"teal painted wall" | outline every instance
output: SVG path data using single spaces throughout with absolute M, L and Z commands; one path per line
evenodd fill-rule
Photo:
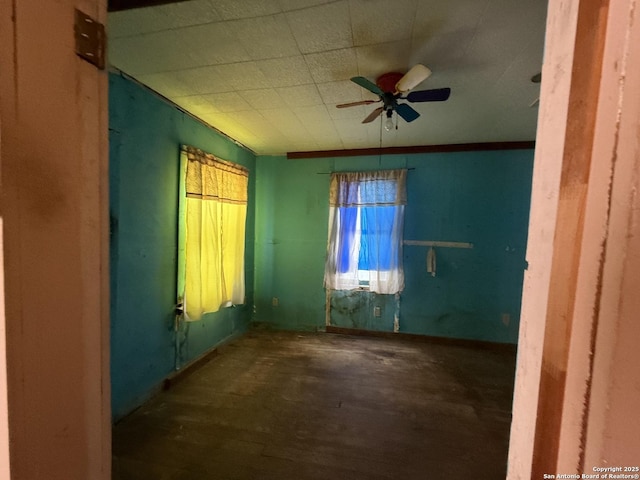
M 253 301 L 255 198 L 255 156 L 179 110 L 146 89 L 116 74 L 110 74 L 109 83 L 111 262 L 111 361 L 113 418 L 117 419 L 141 404 L 174 369 L 175 359 L 174 305 L 176 300 L 178 195 L 179 181 L 179 144 L 190 144 L 247 167 L 250 171 L 249 196 L 246 236 L 246 305 L 222 310 L 186 326 L 178 333 L 182 352 L 181 364 L 187 363 L 226 339 L 245 331 L 251 320 Z
M 437 274 L 434 278 L 426 270 L 427 247 L 404 246 L 405 289 L 400 298 L 400 332 L 510 343 L 517 342 L 531 186 L 533 150 L 478 152 L 291 160 L 281 157 L 257 157 L 255 320 L 283 329 L 322 330 L 325 324 L 325 293 L 322 285 L 327 236 L 329 176 L 320 173 L 410 167 L 407 183 L 408 204 L 405 210 L 405 239 L 468 242 L 475 244 L 471 250 L 436 248 Z M 332 297 L 332 323 L 338 326 L 392 331 L 396 298 L 366 293 L 350 292 Z M 381 306 L 381 317 L 373 318 L 373 306 Z M 272 305 L 274 296 L 278 298 L 277 306 Z
M 404 246 L 406 287 L 400 298 L 400 332 L 514 343 L 517 339 L 531 183 L 533 151 L 508 151 L 317 159 L 290 161 L 283 157 L 257 157 L 187 115 L 144 88 L 116 74 L 110 74 L 110 97 L 111 331 L 112 408 L 114 418 L 119 418 L 145 401 L 174 369 L 176 333 L 172 329 L 176 286 L 179 161 L 179 144 L 188 143 L 250 168 L 246 250 L 247 304 L 206 316 L 204 320 L 184 327 L 178 334 L 184 364 L 231 337 L 243 333 L 252 318 L 281 329 L 322 330 L 325 324 L 325 293 L 322 286 L 328 222 L 328 172 L 410 167 L 404 239 L 474 242 L 474 250 L 437 249 L 437 277 L 431 277 L 426 271 L 426 247 Z M 392 331 L 396 300 L 391 296 L 349 292 L 332 297 L 332 322 L 338 326 Z M 375 307 L 380 306 L 381 317 L 372 316 Z
M 282 157 L 257 157 L 256 164 L 256 199 L 255 294 L 255 320 L 268 323 L 279 328 L 314 331 L 324 324 L 325 296 L 323 285 L 323 275 L 327 236 L 329 175 L 318 175 L 318 172 L 329 172 L 333 167 L 332 160 L 289 161 Z M 278 306 L 273 306 L 273 297 L 278 298 Z

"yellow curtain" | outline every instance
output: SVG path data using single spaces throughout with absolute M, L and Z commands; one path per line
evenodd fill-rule
M 199 320 L 204 313 L 218 311 L 221 307 L 244 303 L 245 290 L 244 273 L 244 252 L 247 199 L 248 172 L 244 167 L 222 160 L 193 147 L 184 146 L 182 154 L 187 156 L 186 175 L 186 199 L 185 216 L 186 224 L 184 305 L 187 320 Z

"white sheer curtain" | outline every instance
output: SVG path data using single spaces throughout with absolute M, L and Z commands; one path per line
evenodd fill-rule
M 333 173 L 331 177 L 329 223 L 329 237 L 324 280 L 325 288 L 335 290 L 352 290 L 368 286 L 369 290 L 377 293 L 392 294 L 402 291 L 404 287 L 404 275 L 402 265 L 402 245 L 404 210 L 406 202 L 406 169 L 365 172 L 347 172 Z

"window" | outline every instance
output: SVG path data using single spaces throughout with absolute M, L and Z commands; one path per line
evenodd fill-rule
M 244 303 L 245 290 L 244 265 L 245 230 L 247 207 L 248 172 L 244 167 L 220 159 L 193 147 L 184 146 L 182 150 L 182 162 L 185 166 L 184 205 L 185 226 L 184 257 L 183 282 L 179 279 L 179 290 L 183 290 L 184 306 L 187 320 L 198 320 L 205 313 L 218 311 L 221 307 Z
M 404 285 L 404 277 L 402 267 L 402 236 L 404 209 L 406 202 L 405 184 L 406 180 L 406 170 L 390 170 L 386 171 L 333 173 L 331 178 L 329 228 L 329 239 L 325 269 L 325 287 L 334 290 L 350 290 L 366 287 L 377 293 L 396 293 L 402 290 Z

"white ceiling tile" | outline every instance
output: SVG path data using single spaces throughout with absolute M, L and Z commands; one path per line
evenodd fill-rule
M 258 124 L 265 123 L 265 119 L 260 113 L 255 110 L 247 110 L 243 111 L 229 112 L 228 115 L 229 118 L 244 126 L 248 128 L 249 126 Z
M 528 47 L 519 53 L 513 61 L 509 64 L 493 86 L 496 95 L 506 107 L 519 106 L 527 106 L 539 96 L 540 88 L 540 84 L 533 83 L 530 79 L 535 74 L 541 71 L 542 59 L 542 53 L 537 42 L 532 42 Z
M 314 84 L 309 84 L 307 85 L 303 85 L 277 88 L 277 90 L 285 105 L 293 108 L 317 105 L 319 105 L 323 103 L 317 88 Z
M 215 112 L 202 115 L 200 117 L 203 121 L 230 138 L 249 148 L 253 148 L 251 146 L 258 138 L 251 132 L 234 121 L 228 114 L 219 113 Z
M 220 93 L 233 91 L 234 87 L 230 84 L 224 81 L 217 72 L 214 67 L 201 67 L 197 68 L 189 69 L 170 73 L 180 80 L 182 84 L 188 86 L 191 90 L 192 94 Z
M 543 31 L 540 26 L 544 21 L 546 13 L 546 4 L 542 2 L 533 2 L 535 6 L 525 10 L 520 3 L 502 0 L 495 0 L 490 2 L 478 24 L 478 29 L 472 43 L 466 51 L 465 60 L 472 61 L 481 64 L 498 66 L 497 70 L 504 70 L 504 63 L 510 64 L 520 51 L 532 41 L 539 43 L 544 42 Z
M 339 135 L 335 127 L 332 122 L 327 122 L 318 124 L 312 129 L 310 129 L 310 134 L 312 138 L 316 141 L 320 139 L 334 139 L 339 140 Z
M 212 125 L 226 135 L 251 148 L 251 145 L 256 138 L 254 134 L 228 116 L 222 116 L 218 115 L 214 117 L 210 117 L 213 122 Z
M 315 123 L 316 124 L 332 124 L 331 118 L 327 112 L 327 108 L 323 105 L 316 106 L 302 107 L 294 109 L 294 114 L 298 117 L 303 124 L 311 126 Z
M 344 148 L 347 149 L 358 149 L 371 148 L 370 142 L 366 141 L 353 141 L 349 142 L 343 141 Z
M 435 37 L 428 36 L 424 37 L 415 36 L 412 41 L 412 48 L 410 60 L 411 65 L 421 63 L 429 67 L 434 74 L 443 71 L 459 69 L 463 66 L 462 58 L 471 44 L 476 34 L 475 30 L 471 29 L 461 29 L 456 31 L 444 33 Z M 468 59 L 466 65 L 470 65 Z M 474 59 L 470 62 L 476 62 Z
M 382 120 L 378 120 L 367 124 L 363 124 L 360 126 L 365 128 L 371 146 L 376 147 L 381 146 L 382 136 L 385 132 L 381 124 Z
M 250 90 L 238 91 L 239 95 L 253 108 L 257 110 L 262 110 L 280 108 L 284 103 L 283 99 L 276 90 L 269 88 L 267 89 Z
M 277 0 L 283 12 L 284 11 L 290 11 L 306 9 L 307 8 L 335 2 L 335 0 Z
M 302 53 L 311 53 L 335 49 L 352 47 L 352 39 L 351 26 L 348 3 L 344 0 L 311 8 L 289 12 L 286 15 L 291 29 Z
M 414 18 L 417 6 L 417 0 L 395 0 L 391 3 L 387 0 L 350 0 L 349 4 L 351 15 L 354 45 L 358 46 L 396 41 L 411 38 Z
M 380 120 L 364 125 L 360 121 L 380 104 L 338 109 L 334 105 L 379 97 L 347 79 L 360 74 L 374 82 L 379 75 L 390 71 L 404 72 L 417 63 L 425 64 L 434 72 L 418 89 L 452 87 L 452 96 L 447 102 L 412 104 L 422 117 L 409 124 L 400 119 L 398 131 L 383 132 L 383 146 L 535 139 L 537 109 L 528 108 L 540 87 L 529 82 L 529 77 L 540 70 L 544 37 L 546 2 L 502 0 L 394 0 L 194 0 L 109 14 L 110 63 L 172 100 L 185 109 L 259 153 L 347 148 L 378 147 L 380 140 Z
M 289 142 L 287 136 L 276 130 L 271 129 L 267 131 L 267 135 L 269 143 L 273 142 L 274 144 L 285 145 Z M 286 146 L 280 151 L 286 152 Z M 262 137 L 262 129 L 260 132 L 259 136 Z
M 488 5 L 491 1 L 448 0 L 447 2 L 430 0 L 418 2 L 415 19 L 413 27 L 413 35 L 416 36 L 434 38 L 443 34 L 455 32 L 462 30 L 474 30 Z
M 134 78 L 155 91 L 169 98 L 191 95 L 194 94 L 190 85 L 185 84 L 180 77 L 180 72 L 168 72 L 145 75 L 139 75 Z
M 351 48 L 347 49 L 343 49 L 305 55 L 306 61 L 314 81 L 318 83 L 350 79 L 358 74 L 357 63 L 357 59 L 355 49 Z
M 385 73 L 392 72 L 406 73 L 409 68 L 413 66 L 410 62 L 411 48 L 411 43 L 408 39 L 403 41 L 356 47 L 358 74 L 374 80 L 379 76 Z
M 271 85 L 269 80 L 254 62 L 244 62 L 212 67 L 224 82 L 230 85 L 236 90 L 251 90 L 265 88 Z
M 155 33 L 145 34 L 132 37 L 124 37 L 112 39 L 109 43 L 109 60 L 112 65 L 131 75 L 156 73 L 192 67 L 195 60 L 178 47 L 179 39 L 175 31 L 168 30 Z
M 270 16 L 238 20 L 228 23 L 230 32 L 244 48 L 251 58 L 255 60 L 291 56 L 299 53 L 297 45 L 285 18 L 283 14 Z
M 333 134 L 325 136 L 320 136 L 314 137 L 314 140 L 322 146 L 322 150 L 342 150 L 346 148 L 342 141 L 337 133 L 333 133 Z
M 303 125 L 300 120 L 290 109 L 278 108 L 276 109 L 262 110 L 261 114 L 273 124 L 281 132 L 288 135 L 292 132 L 298 132 L 301 134 L 308 135 L 306 128 Z
M 327 112 L 327 108 L 323 105 L 315 105 L 310 107 L 303 107 L 297 108 L 293 111 L 300 120 L 304 119 L 308 126 L 314 122 L 326 122 L 331 120 L 331 118 Z
M 286 154 L 290 152 L 315 151 L 321 150 L 320 146 L 312 137 L 307 138 L 301 138 L 297 140 L 290 140 L 285 146 L 284 144 L 283 154 Z
M 109 13 L 108 19 L 108 29 L 110 38 L 133 35 L 208 23 L 219 21 L 221 18 L 213 8 L 209 0 L 193 0 L 184 2 L 161 5 L 155 8 L 139 8 Z
M 216 10 L 224 20 L 265 16 L 281 12 L 279 4 L 276 0 L 213 0 L 212 2 Z
M 347 140 L 349 141 L 358 140 L 364 142 L 368 141 L 367 129 L 356 124 L 352 120 L 344 119 L 336 120 L 334 119 L 333 123 L 340 136 L 343 141 Z
M 237 141 L 241 144 L 251 149 L 254 143 L 258 138 L 254 134 L 239 126 L 235 124 L 231 123 L 218 130 L 220 130 L 229 137 Z
M 330 105 L 334 105 L 340 103 L 347 103 L 361 100 L 363 88 L 348 80 L 344 80 L 342 81 L 324 83 L 316 85 L 325 104 Z
M 221 93 L 204 95 L 203 97 L 208 101 L 218 110 L 225 113 L 247 110 L 251 110 L 251 106 L 236 92 L 228 92 L 226 93 Z
M 215 112 L 204 113 L 199 116 L 202 120 L 214 126 L 223 122 L 224 122 L 228 115 L 220 112 Z
M 215 0 L 190 0 L 185 2 L 171 3 L 157 6 L 157 11 L 161 14 L 165 16 L 167 23 L 171 26 L 168 28 L 175 28 L 214 22 L 222 20 L 222 17 L 218 14 L 214 8 Z
M 192 95 L 194 96 L 180 97 L 175 97 L 170 100 L 186 110 L 199 117 L 216 113 L 220 113 L 220 109 L 216 107 L 205 98 L 198 95 Z
M 267 120 L 257 111 L 253 110 L 247 110 L 243 111 L 231 112 L 227 115 L 230 119 L 254 134 L 265 134 L 266 137 L 271 137 L 280 134 L 277 129 L 271 126 Z
M 288 151 L 292 151 L 289 147 L 291 142 L 285 141 L 287 142 L 278 143 L 271 145 L 266 146 L 262 151 L 264 152 L 263 155 L 285 155 Z
M 179 50 L 182 55 L 187 54 L 198 60 L 200 66 L 241 62 L 251 60 L 251 58 L 241 43 L 239 43 L 227 24 L 222 22 L 183 28 L 176 31 L 176 36 L 180 44 L 173 45 L 173 49 Z
M 158 31 L 170 27 L 164 26 L 163 22 L 164 18 L 156 9 L 133 9 L 108 13 L 108 26 L 107 24 L 109 39 L 111 40 L 119 37 L 136 35 Z
M 314 82 L 304 59 L 301 55 L 289 57 L 266 60 L 255 62 L 258 67 L 268 79 L 271 86 L 276 87 L 281 87 L 295 85 L 308 84 Z
M 505 108 L 501 113 L 496 122 L 496 130 L 502 134 L 507 130 L 509 133 L 509 140 L 514 141 L 528 138 L 528 132 L 536 128 L 537 118 L 537 108 L 531 108 L 526 105 L 521 105 L 514 108 Z

